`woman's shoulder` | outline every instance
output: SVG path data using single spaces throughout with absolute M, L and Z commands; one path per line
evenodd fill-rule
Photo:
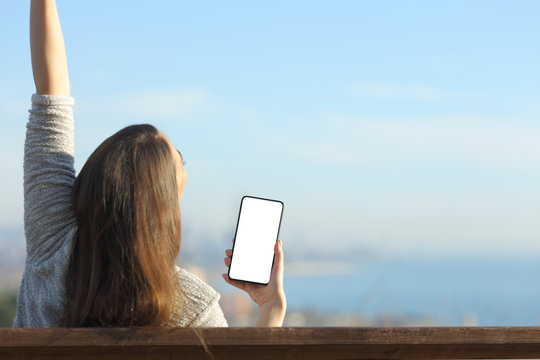
M 209 285 L 192 273 L 182 268 L 177 267 L 177 275 L 182 293 L 183 300 L 180 318 L 178 321 L 180 326 L 227 326 L 224 316 L 218 302 L 220 298 L 220 294 Z
M 180 280 L 180 285 L 184 295 L 198 302 L 205 303 L 211 302 L 215 300 L 219 300 L 220 296 L 218 292 L 205 282 L 194 274 L 181 267 L 176 267 L 178 279 Z

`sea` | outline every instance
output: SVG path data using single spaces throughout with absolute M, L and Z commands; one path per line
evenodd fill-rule
M 368 319 L 387 318 L 401 319 L 403 324 L 452 326 L 472 325 L 483 326 L 540 326 L 540 259 L 490 259 L 474 258 L 460 259 L 454 258 L 440 259 L 411 258 L 403 257 L 390 259 L 376 259 L 346 266 L 346 271 L 335 273 L 329 265 L 326 276 L 323 262 L 316 275 L 285 276 L 285 287 L 289 311 L 309 311 L 327 314 L 360 315 Z

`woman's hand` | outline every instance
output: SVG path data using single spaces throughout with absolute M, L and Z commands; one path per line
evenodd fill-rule
M 226 273 L 222 275 L 225 281 L 234 286 L 248 293 L 251 298 L 259 307 L 258 319 L 256 326 L 281 326 L 283 322 L 286 310 L 286 299 L 283 287 L 283 280 L 284 264 L 282 246 L 281 240 L 278 240 L 274 248 L 275 258 L 268 285 L 262 285 L 245 282 L 231 280 Z M 224 260 L 226 266 L 229 267 L 231 262 L 232 250 L 228 248 L 225 252 L 227 256 Z

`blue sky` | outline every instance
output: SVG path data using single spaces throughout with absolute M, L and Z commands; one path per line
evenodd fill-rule
M 212 239 L 217 246 L 228 242 L 234 227 L 241 195 L 248 194 L 276 198 L 286 202 L 281 238 L 292 247 L 334 251 L 338 249 L 371 249 L 384 254 L 540 254 L 540 46 L 540 3 L 535 1 L 376 1 L 277 1 L 267 2 L 103 1 L 81 2 L 57 0 L 68 52 L 73 95 L 76 99 L 76 161 L 79 168 L 93 149 L 106 137 L 127 124 L 149 122 L 161 128 L 184 154 L 189 178 L 182 204 L 186 242 L 192 239 Z M 26 111 L 33 88 L 29 57 L 27 0 L 4 3 L 0 24 L 3 42 L 0 64 L 0 115 L 5 129 L 0 135 L 0 163 L 4 170 L 0 226 L 19 226 L 22 222 L 22 149 Z

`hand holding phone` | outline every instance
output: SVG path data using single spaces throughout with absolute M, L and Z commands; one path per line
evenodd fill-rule
M 278 238 L 283 209 L 284 204 L 280 201 L 247 196 L 242 197 L 240 209 L 228 275 L 231 280 L 244 281 L 267 285 L 269 281 L 274 257 L 274 247 Z
M 252 300 L 259 306 L 257 322 L 256 326 L 281 326 L 285 317 L 286 307 L 286 299 L 283 287 L 284 260 L 281 240 L 276 242 L 279 225 L 275 236 L 270 243 L 272 244 L 270 258 L 271 269 L 268 281 L 265 274 L 262 280 L 258 278 L 259 282 L 247 280 L 243 280 L 239 281 L 231 279 L 228 274 L 223 274 L 224 280 L 231 285 L 236 287 L 248 293 Z M 237 235 L 239 234 L 238 227 L 243 224 L 242 215 L 243 210 L 245 215 L 252 211 L 244 207 L 244 199 L 243 199 L 237 227 Z M 234 245 L 235 253 L 235 267 L 241 262 L 236 263 L 240 258 L 238 250 L 244 247 L 238 241 L 238 235 Z M 224 261 L 226 266 L 230 269 L 233 255 L 233 250 L 227 249 Z M 264 273 L 268 267 L 266 265 L 261 267 Z M 281 202 L 281 209 L 279 213 L 280 220 L 283 207 Z M 261 252 L 266 256 L 269 256 L 266 250 Z M 238 276 L 243 279 L 251 277 Z M 235 269 L 241 270 L 241 266 Z M 234 270 L 233 274 L 238 270 Z

